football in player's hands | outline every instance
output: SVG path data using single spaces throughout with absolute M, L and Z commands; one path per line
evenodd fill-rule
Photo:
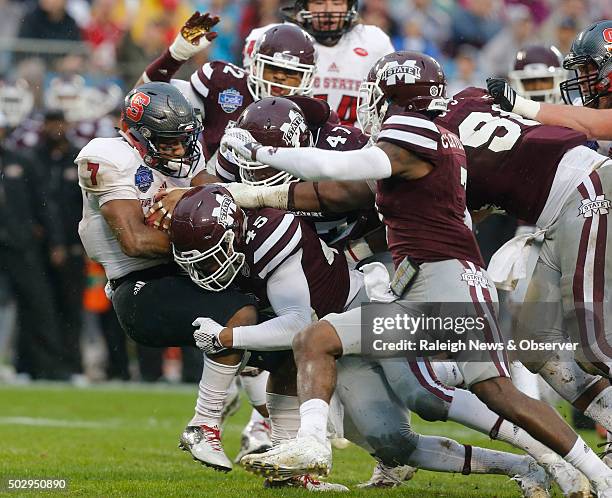
M 508 112 L 512 112 L 515 104 L 517 93 L 504 79 L 498 78 L 489 78 L 486 80 L 488 92 L 493 98 L 496 103 L 500 105 L 503 110 Z
M 256 141 L 249 131 L 236 127 L 227 130 L 222 138 L 220 146 L 222 154 L 229 150 L 247 160 L 256 161 L 256 151 L 263 146 Z
M 197 10 L 184 24 L 181 29 L 181 34 L 185 40 L 193 45 L 198 46 L 201 38 L 205 37 L 207 41 L 211 41 L 217 37 L 217 33 L 211 30 L 221 19 L 217 16 L 213 16 L 211 17 L 209 13 L 201 14 Z

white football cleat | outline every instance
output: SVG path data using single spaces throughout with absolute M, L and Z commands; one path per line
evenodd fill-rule
M 255 453 L 262 453 L 267 451 L 272 448 L 271 433 L 270 425 L 264 420 L 260 420 L 255 422 L 249 422 L 242 432 L 241 439 L 241 447 L 239 452 L 234 461 L 234 463 L 239 463 L 243 456 Z
M 407 465 L 392 467 L 386 466 L 380 462 L 378 462 L 374 469 L 371 477 L 368 481 L 357 485 L 358 488 L 391 488 L 400 486 L 405 481 L 407 481 L 413 478 L 418 469 Z
M 312 436 L 297 438 L 281 444 L 264 453 L 247 455 L 241 459 L 241 465 L 248 471 L 265 477 L 269 479 L 280 480 L 303 476 L 307 474 L 315 476 L 328 476 L 332 466 L 332 457 L 331 446 L 327 440 L 324 444 Z
M 199 426 L 187 426 L 181 435 L 179 444 L 179 448 L 185 451 L 189 451 L 195 460 L 218 471 L 227 472 L 232 471 L 232 463 L 225 454 L 221 444 L 219 426 L 214 426 L 201 425 Z
M 592 487 L 596 497 L 599 498 L 612 498 L 612 477 L 605 477 L 607 478 L 602 478 L 591 481 Z
M 591 498 L 591 488 L 588 479 L 580 471 L 564 460 L 557 454 L 551 453 L 542 456 L 538 462 L 555 482 L 557 483 L 564 496 L 570 498 Z
M 350 491 L 348 487 L 338 483 L 331 483 L 314 479 L 309 475 L 307 474 L 303 476 L 295 477 L 285 480 L 264 480 L 264 488 L 280 488 L 284 487 L 297 488 L 303 488 L 312 492 L 346 492 Z
M 515 475 L 512 480 L 516 481 L 521 489 L 523 498 L 549 498 L 550 481 L 544 469 L 537 464 L 533 459 L 529 464 L 527 471 L 521 474 Z

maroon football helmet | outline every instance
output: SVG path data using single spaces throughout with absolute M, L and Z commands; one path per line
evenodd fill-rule
M 169 232 L 175 261 L 187 272 L 194 283 L 208 291 L 220 291 L 226 289 L 233 281 L 244 264 L 245 255 L 237 250 L 242 244 L 244 238 L 245 216 L 243 212 L 235 203 L 229 191 L 218 185 L 208 185 L 191 188 L 178 202 L 172 214 L 172 221 Z
M 558 104 L 561 100 L 561 93 L 559 87 L 565 76 L 565 72 L 562 66 L 562 56 L 559 50 L 554 46 L 532 45 L 517 51 L 513 68 L 508 74 L 511 85 L 516 89 L 518 94 L 532 100 Z
M 243 111 L 236 123 L 236 127 L 249 131 L 255 140 L 264 146 L 285 147 L 312 147 L 312 136 L 309 130 L 307 121 L 300 107 L 289 99 L 280 97 L 268 97 L 251 104 Z M 288 183 L 296 179 L 288 173 L 274 169 L 257 161 L 243 159 L 236 154 L 232 159 L 239 165 L 240 175 L 242 182 L 251 185 L 267 186 Z
M 266 31 L 259 39 L 254 48 L 249 68 L 249 76 L 248 81 L 251 92 L 256 100 L 268 96 L 272 96 L 272 87 L 280 88 L 288 92 L 287 95 L 308 95 L 312 92 L 312 88 L 316 66 L 316 58 L 313 38 L 298 26 L 291 24 L 282 24 L 273 27 Z M 299 86 L 290 86 L 264 79 L 264 70 L 267 65 L 281 68 L 287 72 L 301 73 L 301 80 Z
M 447 82 L 442 67 L 435 59 L 422 53 L 410 51 L 398 51 L 387 55 L 378 60 L 369 72 L 366 80 L 360 85 L 358 107 L 358 120 L 363 130 L 375 137 L 379 130 L 387 110 L 389 106 L 406 111 L 436 111 L 443 112 L 447 110 L 446 86 Z

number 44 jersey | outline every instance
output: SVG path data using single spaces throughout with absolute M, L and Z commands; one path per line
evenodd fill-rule
M 436 118 L 435 123 L 455 133 L 463 143 L 467 157 L 467 203 L 470 210 L 478 210 L 488 206 L 495 206 L 530 224 L 536 224 L 549 203 L 561 204 L 563 195 L 560 191 L 568 190 L 559 183 L 572 184 L 577 180 L 557 174 L 568 152 L 586 142 L 586 135 L 564 127 L 542 125 L 535 121 L 525 119 L 515 114 L 502 111 L 483 89 L 469 88 L 454 96 L 447 112 Z M 590 164 L 568 164 L 567 169 L 573 170 L 567 175 L 581 177 L 590 171 Z

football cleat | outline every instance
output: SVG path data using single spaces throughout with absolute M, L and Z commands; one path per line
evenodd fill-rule
M 241 465 L 248 471 L 262 476 L 269 479 L 278 480 L 288 479 L 292 477 L 297 477 L 309 474 L 313 476 L 328 476 L 332 466 L 332 457 L 331 446 L 327 440 L 324 444 L 312 436 L 297 438 L 281 444 L 264 453 L 247 455 L 241 459 Z
M 261 420 L 256 422 L 249 422 L 242 432 L 241 439 L 241 447 L 239 452 L 233 462 L 238 464 L 243 457 L 250 454 L 266 452 L 272 448 L 271 431 L 269 423 L 264 420 Z
M 374 469 L 371 477 L 368 481 L 357 485 L 358 488 L 392 488 L 400 486 L 405 481 L 407 481 L 413 478 L 418 469 L 407 465 L 402 466 L 390 467 L 378 462 Z
M 606 465 L 610 468 L 612 468 L 612 441 L 608 441 L 597 445 L 598 447 L 602 447 L 604 449 L 598 455 Z
M 612 477 L 607 477 L 603 478 L 597 479 L 591 481 L 595 496 L 598 498 L 612 498 Z
M 531 461 L 528 466 L 526 472 L 514 476 L 512 480 L 516 481 L 521 489 L 523 498 L 549 498 L 550 481 L 544 469 L 538 465 L 535 461 Z
M 581 472 L 556 454 L 552 453 L 544 455 L 540 458 L 538 463 L 543 467 L 548 474 L 558 485 L 565 497 L 572 498 L 590 498 L 591 494 L 589 481 Z
M 198 426 L 187 426 L 181 435 L 179 444 L 179 448 L 192 454 L 194 460 L 199 462 L 218 471 L 227 472 L 232 471 L 232 463 L 225 454 L 221 444 L 220 434 L 220 430 L 218 426 L 213 426 L 202 425 Z
M 264 488 L 280 488 L 284 487 L 295 488 L 303 488 L 312 492 L 346 492 L 350 491 L 349 488 L 341 484 L 316 480 L 306 473 L 306 475 L 295 477 L 285 480 L 264 480 Z

